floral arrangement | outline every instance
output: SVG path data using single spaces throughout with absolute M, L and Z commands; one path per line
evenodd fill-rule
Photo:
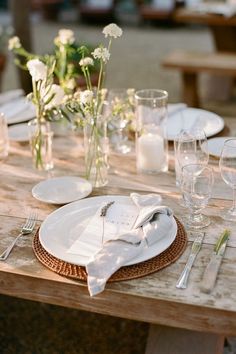
M 71 29 L 60 29 L 57 35 L 54 40 L 54 49 L 53 54 L 38 55 L 29 52 L 24 49 L 20 41 L 19 37 L 15 36 L 9 40 L 8 49 L 14 53 L 17 57 L 15 59 L 15 64 L 25 70 L 27 70 L 27 62 L 32 59 L 38 59 L 46 64 L 49 57 L 53 58 L 55 62 L 54 71 L 54 79 L 64 90 L 68 94 L 73 92 L 77 87 L 77 82 L 79 77 L 83 75 L 83 73 L 80 67 L 79 62 L 82 57 L 81 52 L 81 48 L 85 48 L 82 46 L 80 46 L 76 43 L 74 33 Z M 85 46 L 89 54 L 93 49 L 89 46 Z M 93 70 L 95 73 L 98 69 L 96 61 Z

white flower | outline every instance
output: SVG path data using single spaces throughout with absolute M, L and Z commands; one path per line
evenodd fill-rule
M 67 86 L 65 87 L 71 90 L 75 90 L 74 89 L 76 86 L 76 82 L 74 78 L 72 78 L 67 81 L 65 86 Z
M 33 59 L 29 61 L 28 61 L 26 65 L 27 65 L 29 71 L 31 76 L 34 81 L 45 80 L 47 76 L 47 66 L 42 62 L 38 59 Z
M 19 37 L 15 36 L 11 38 L 10 38 L 8 42 L 8 49 L 11 50 L 16 49 L 21 47 L 21 45 Z
M 79 62 L 79 65 L 82 66 L 90 66 L 88 65 L 93 66 L 94 64 L 94 63 L 93 59 L 89 57 L 84 57 L 86 58 L 82 58 Z
M 121 28 L 115 24 L 113 23 L 110 24 L 104 27 L 103 31 L 102 32 L 105 36 L 106 37 L 110 36 L 111 37 L 116 38 L 121 37 L 121 36 L 123 32 Z
M 91 103 L 93 98 L 93 92 L 90 90 L 84 90 L 86 91 L 81 91 L 80 94 L 80 102 L 85 105 Z
M 109 60 L 110 56 L 110 53 L 107 48 L 99 47 L 95 49 L 94 52 L 91 53 L 95 59 L 102 59 L 105 63 Z
M 50 109 L 61 104 L 63 100 L 65 95 L 64 91 L 59 85 L 55 84 L 53 84 L 49 92 L 46 96 L 45 95 L 43 99 L 46 103 L 52 96 L 52 98 L 49 103 L 45 105 L 45 109 Z M 41 91 L 47 90 L 47 88 L 45 88 Z M 44 93 L 42 92 L 41 92 L 42 94 Z
M 60 29 L 58 33 L 58 35 L 57 39 L 59 42 L 60 43 L 64 45 L 69 44 L 73 44 L 75 42 L 74 33 L 72 30 L 66 29 Z

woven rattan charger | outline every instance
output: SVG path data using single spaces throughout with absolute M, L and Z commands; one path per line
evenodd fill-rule
M 132 279 L 144 276 L 152 273 L 164 268 L 178 259 L 184 251 L 186 247 L 187 243 L 187 235 L 183 226 L 176 217 L 178 229 L 176 237 L 174 241 L 169 248 L 160 254 L 146 261 L 133 265 L 123 267 L 113 274 L 109 280 L 110 282 L 114 281 L 118 281 Z M 53 256 L 46 251 L 42 246 L 39 239 L 39 230 L 38 230 L 33 240 L 33 249 L 36 256 L 39 261 L 45 266 L 51 270 L 63 276 L 79 280 L 87 281 L 87 275 L 85 267 L 72 264 L 61 260 Z

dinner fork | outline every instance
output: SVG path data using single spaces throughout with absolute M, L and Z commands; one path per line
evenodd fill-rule
M 200 232 L 196 237 L 192 245 L 191 251 L 186 264 L 177 282 L 176 286 L 177 288 L 186 289 L 189 276 L 192 267 L 197 255 L 201 248 L 205 234 L 204 232 Z
M 25 223 L 25 224 L 22 225 L 21 230 L 19 234 L 14 240 L 0 256 L 0 261 L 2 261 L 6 260 L 13 248 L 19 238 L 23 235 L 29 234 L 33 232 L 35 224 L 36 224 L 37 215 L 35 212 L 31 212 Z

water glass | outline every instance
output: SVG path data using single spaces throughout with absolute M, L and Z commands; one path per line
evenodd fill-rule
M 165 90 L 151 89 L 136 91 L 135 97 L 136 123 L 136 158 L 137 170 L 142 173 L 153 174 L 166 171 L 168 170 L 168 144 L 166 136 L 167 103 L 168 99 L 168 94 Z
M 183 167 L 189 164 L 196 164 L 207 165 L 208 163 L 209 157 L 207 139 L 204 130 L 198 129 L 192 129 L 191 131 L 187 130 L 182 130 L 181 132 L 174 141 L 175 161 L 176 185 L 180 188 L 181 180 L 181 175 Z
M 4 160 L 8 155 L 9 149 L 9 143 L 8 130 L 7 123 L 5 117 L 3 113 L 0 113 L 0 160 Z
M 229 185 L 233 190 L 233 203 L 231 208 L 227 210 L 224 211 L 221 215 L 225 220 L 234 221 L 236 221 L 236 138 L 231 138 L 233 139 L 227 139 L 224 144 L 221 155 L 220 159 L 219 164 L 221 175 L 225 183 Z
M 108 132 L 111 146 L 113 150 L 119 153 L 125 154 L 131 151 L 131 147 L 132 145 L 130 139 L 129 140 L 130 127 L 134 119 L 134 89 L 110 89 L 107 96 L 107 101 L 108 105 L 106 110 L 108 118 Z
M 191 164 L 183 167 L 182 171 L 181 186 L 182 192 L 186 207 L 190 209 L 190 214 L 187 218 L 185 223 L 189 228 L 197 229 L 205 227 L 210 224 L 210 219 L 206 216 L 200 212 L 206 207 L 211 196 L 213 183 L 214 179 L 213 176 L 213 172 L 212 168 L 199 164 Z

